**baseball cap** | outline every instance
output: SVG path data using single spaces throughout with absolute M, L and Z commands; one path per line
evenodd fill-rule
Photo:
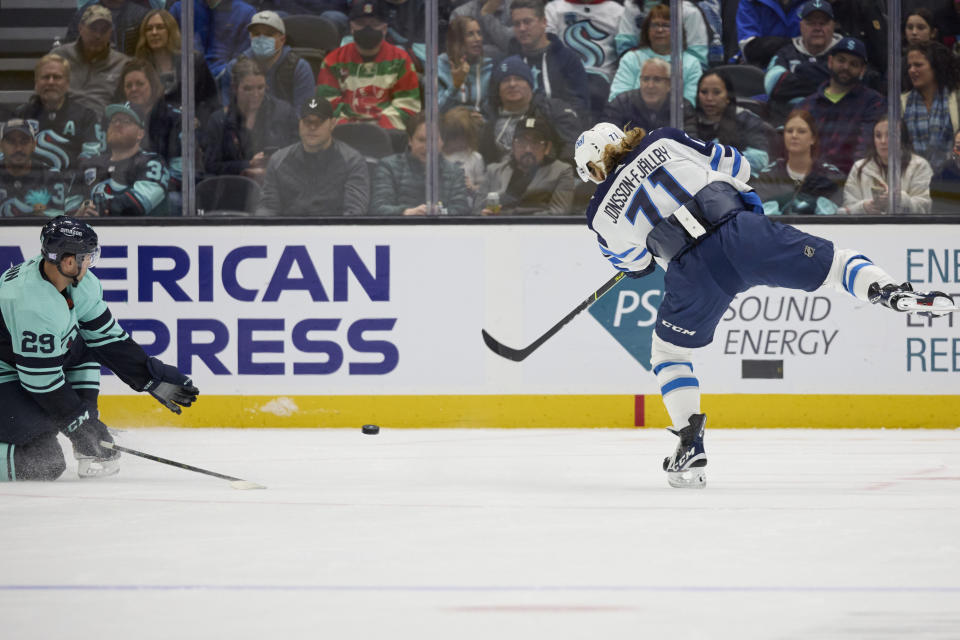
M 94 4 L 87 7 L 84 11 L 80 20 L 80 25 L 87 26 L 97 21 L 104 20 L 113 25 L 112 15 L 109 9 L 99 4 Z
M 301 106 L 300 113 L 300 120 L 311 115 L 317 116 L 325 120 L 333 117 L 333 108 L 327 99 L 320 97 L 313 97 Z
M 0 133 L 0 139 L 6 138 L 7 134 L 15 131 L 19 131 L 32 138 L 35 137 L 33 129 L 27 121 L 19 118 L 9 120 L 4 123 L 2 127 L 2 133 Z
M 867 53 L 864 43 L 859 39 L 851 37 L 844 37 L 829 51 L 830 55 L 834 55 L 838 53 L 847 53 L 861 57 L 866 63 L 867 59 Z
M 382 21 L 386 21 L 383 8 L 379 0 L 355 0 L 351 5 L 349 15 L 350 20 L 370 17 L 378 18 Z
M 538 113 L 526 115 L 520 119 L 516 126 L 514 133 L 514 139 L 525 133 L 533 133 L 539 136 L 546 141 L 552 141 L 554 134 L 553 128 L 549 121 Z
M 804 19 L 814 12 L 822 12 L 832 19 L 834 15 L 831 3 L 826 0 L 810 0 L 802 5 L 799 12 L 800 19 Z
M 285 26 L 283 21 L 279 15 L 272 11 L 261 11 L 252 16 L 251 21 L 247 27 L 248 31 L 252 27 L 258 25 L 265 25 L 270 27 L 283 34 L 285 34 Z
M 107 106 L 105 110 L 105 114 L 109 122 L 116 114 L 124 114 L 130 117 L 140 128 L 144 128 L 143 118 L 135 107 L 128 102 L 121 104 L 112 104 Z

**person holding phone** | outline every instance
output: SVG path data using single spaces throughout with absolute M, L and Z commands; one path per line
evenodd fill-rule
M 294 144 L 297 140 L 297 115 L 288 103 L 268 95 L 266 77 L 256 62 L 243 57 L 232 66 L 231 95 L 230 106 L 224 111 L 218 109 L 204 126 L 203 137 L 204 164 L 207 172 L 216 175 L 230 174 L 247 176 L 259 181 L 263 179 L 269 157 L 268 149 L 274 150 Z
M 873 142 L 866 157 L 855 162 L 848 178 L 844 189 L 843 206 L 837 213 L 845 214 L 929 213 L 931 208 L 930 184 L 933 174 L 930 164 L 912 151 L 906 128 L 901 121 L 901 184 L 900 209 L 894 213 L 887 210 L 889 177 L 888 159 L 889 155 L 887 115 L 883 115 L 873 128 Z

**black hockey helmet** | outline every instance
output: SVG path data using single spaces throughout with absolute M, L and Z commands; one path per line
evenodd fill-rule
M 77 219 L 64 215 L 60 215 L 47 222 L 41 230 L 41 248 L 44 259 L 58 266 L 65 255 L 75 255 L 79 263 L 89 254 L 91 267 L 95 264 L 100 253 L 97 234 L 89 225 Z

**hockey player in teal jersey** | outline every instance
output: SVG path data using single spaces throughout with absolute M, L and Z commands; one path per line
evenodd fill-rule
M 41 233 L 41 255 L 7 269 L 0 277 L 0 481 L 57 479 L 67 467 L 56 436 L 59 431 L 71 441 L 80 477 L 110 476 L 119 470 L 118 453 L 100 446 L 101 441 L 113 442 L 106 425 L 100 421 L 97 407 L 100 367 L 105 366 L 136 391 L 147 391 L 173 412 L 180 414 L 180 406 L 191 406 L 199 392 L 188 376 L 148 355 L 120 326 L 105 304 L 99 279 L 88 271 L 99 255 L 98 239 L 94 230 L 82 221 L 60 215 L 45 224 Z

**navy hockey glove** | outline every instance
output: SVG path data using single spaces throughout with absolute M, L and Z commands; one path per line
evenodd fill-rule
M 78 474 L 81 478 L 102 477 L 116 474 L 119 470 L 119 452 L 105 448 L 100 444 L 102 440 L 113 444 L 113 439 L 106 425 L 97 418 L 90 415 L 89 411 L 85 411 L 68 424 L 63 430 L 73 445 L 74 456 L 78 462 Z
M 625 271 L 626 276 L 634 279 L 638 279 L 646 276 L 652 273 L 656 268 L 656 262 L 651 261 L 649 265 L 643 269 L 639 271 Z
M 190 377 L 184 375 L 175 367 L 165 364 L 157 358 L 149 357 L 146 364 L 152 379 L 140 390 L 148 392 L 162 404 L 176 414 L 181 414 L 181 406 L 191 406 L 199 394 L 198 388 L 194 386 Z

